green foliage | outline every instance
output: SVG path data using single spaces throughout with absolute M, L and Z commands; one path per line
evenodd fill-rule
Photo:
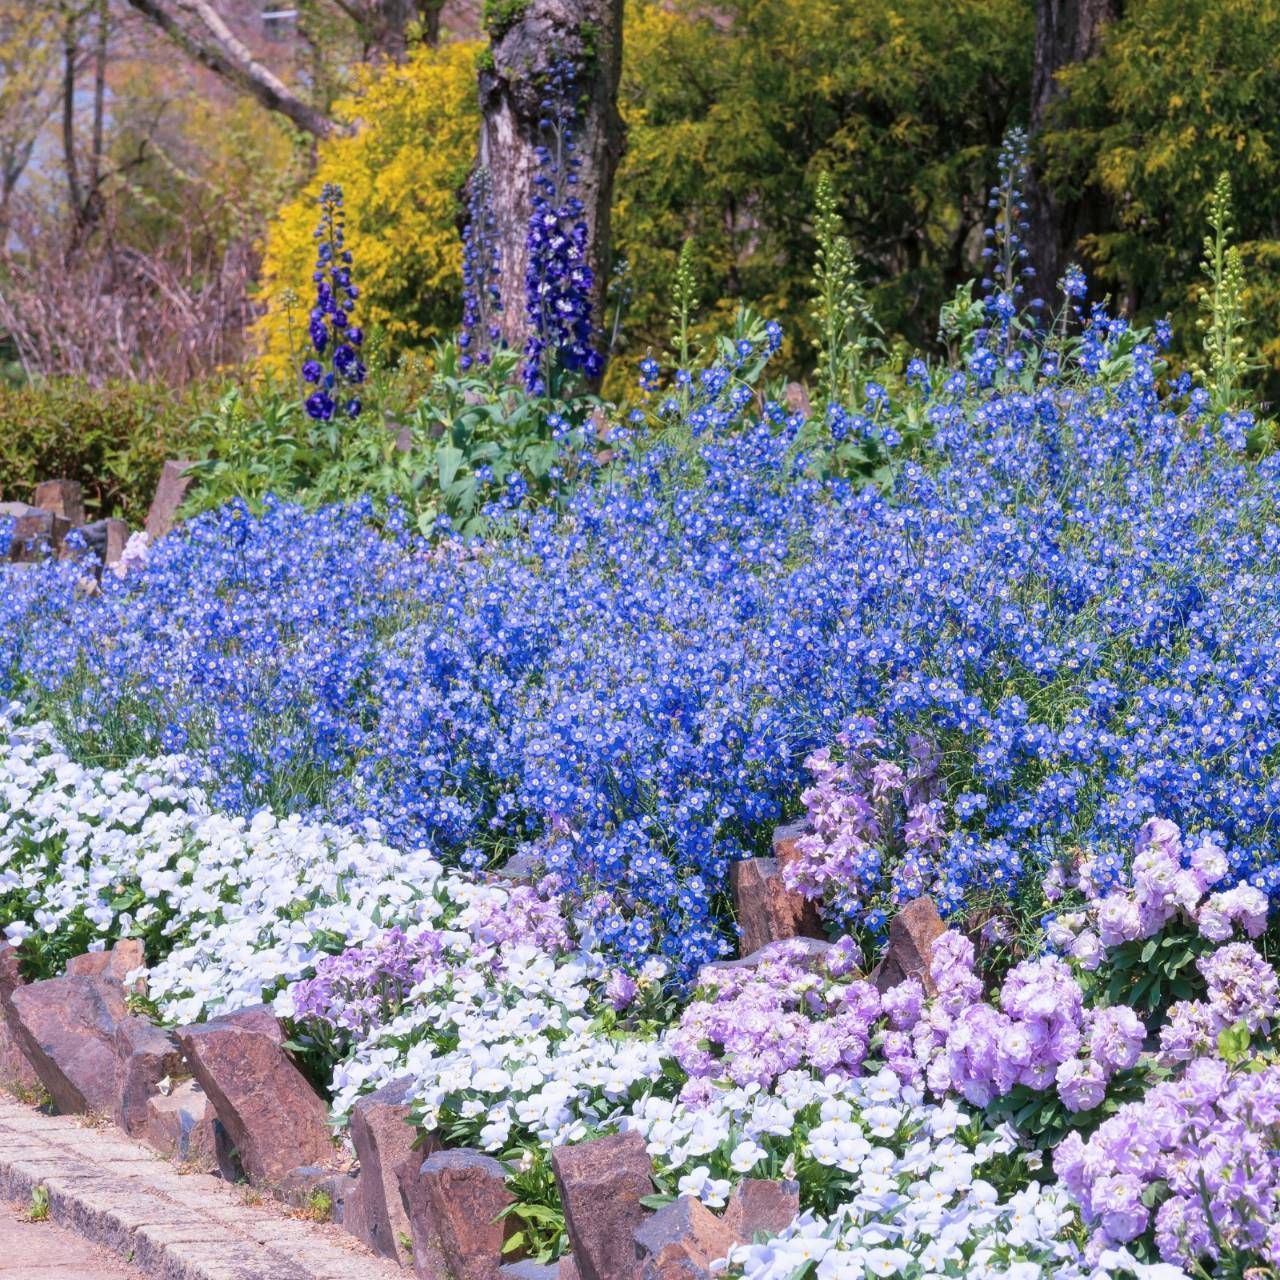
M 296 396 L 276 388 L 256 392 L 233 388 L 193 423 L 200 445 L 193 471 L 198 483 L 188 502 L 188 513 L 217 507 L 239 496 L 256 510 L 269 493 L 313 507 L 370 497 L 380 507 L 393 498 L 402 504 L 423 533 L 443 518 L 465 535 L 483 532 L 492 524 L 482 509 L 505 492 L 510 482 L 529 489 L 535 500 L 553 501 L 578 479 L 577 452 L 565 448 L 594 429 L 588 418 L 598 402 L 588 396 L 565 402 L 529 396 L 515 376 L 520 353 L 498 351 L 491 366 L 462 371 L 454 343 L 436 345 L 429 366 L 409 361 L 396 371 L 375 362 L 365 395 L 366 409 L 359 419 L 315 422 L 304 413 Z M 564 422 L 558 433 L 552 418 Z
M 113 383 L 97 388 L 77 380 L 60 380 L 16 387 L 0 385 L 0 500 L 31 501 L 34 484 L 54 477 L 76 480 L 83 486 L 89 519 L 115 514 L 139 526 L 147 513 L 165 459 L 187 456 L 196 441 L 190 425 L 201 401 L 217 394 L 216 387 L 195 385 L 178 397 L 170 387 L 156 383 Z
M 831 177 L 826 171 L 819 176 L 815 193 L 814 231 L 817 242 L 813 283 L 816 296 L 813 318 L 818 332 L 812 343 L 818 352 L 817 387 L 822 401 L 854 406 L 860 399 L 862 377 L 867 357 L 884 351 L 879 338 L 880 329 L 862 292 L 852 246 L 844 234 Z
M 1093 191 L 1097 197 L 1082 245 L 1090 272 L 1149 320 L 1170 312 L 1183 355 L 1193 355 L 1199 289 L 1194 284 L 1203 237 L 1204 195 L 1220 172 L 1230 174 L 1239 257 L 1249 276 L 1240 304 L 1266 339 L 1260 353 L 1270 369 L 1269 395 L 1280 385 L 1280 234 L 1276 219 L 1275 193 L 1280 180 L 1280 117 L 1273 108 L 1280 94 L 1280 0 L 1134 0 L 1107 31 L 1100 51 L 1088 61 L 1064 70 L 1059 77 L 1064 92 L 1051 117 L 1044 145 L 1048 176 L 1063 192 Z
M 32 1189 L 29 1206 L 26 1215 L 28 1221 L 33 1223 L 47 1221 L 50 1215 L 50 1198 L 47 1186 L 43 1184 L 37 1184 Z
M 528 8 L 528 0 L 485 0 L 483 14 L 485 29 L 491 40 L 497 41 L 521 19 Z
M 636 296 L 628 330 L 628 350 L 639 354 L 662 344 L 670 282 L 682 247 L 692 234 L 703 297 L 719 301 L 706 327 L 720 329 L 739 300 L 778 320 L 803 350 L 811 337 L 809 284 L 815 234 L 803 194 L 820 172 L 830 172 L 840 214 L 863 271 L 865 291 L 886 329 L 924 342 L 939 305 L 970 272 L 1001 134 L 1025 110 L 1030 82 L 1034 10 L 1022 0 L 972 0 L 942 6 L 921 0 L 730 0 L 711 9 L 695 0 L 640 0 L 627 11 L 621 108 L 628 125 L 628 146 L 616 181 L 615 246 L 631 262 Z
M 503 1155 L 508 1171 L 507 1186 L 516 1198 L 499 1216 L 503 1219 L 516 1219 L 503 1245 L 503 1253 L 530 1258 L 539 1263 L 551 1262 L 567 1251 L 568 1243 L 563 1210 L 550 1165 L 548 1150 L 543 1146 L 516 1147 Z
M 1213 234 L 1205 236 L 1203 270 L 1208 282 L 1200 299 L 1203 314 L 1199 322 L 1208 363 L 1207 375 L 1202 373 L 1212 394 L 1211 407 L 1215 413 L 1226 412 L 1236 407 L 1241 384 L 1249 368 L 1242 331 L 1245 324 L 1243 301 L 1245 283 L 1243 265 L 1239 248 L 1229 242 L 1233 233 L 1230 176 L 1225 172 L 1219 176 L 1211 197 L 1208 221 Z

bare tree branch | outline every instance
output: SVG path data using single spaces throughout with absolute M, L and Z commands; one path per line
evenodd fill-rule
M 173 7 L 197 21 L 205 32 L 203 37 L 188 29 L 165 4 L 165 0 L 127 0 L 131 7 L 157 25 L 189 56 L 255 98 L 264 106 L 285 116 L 300 128 L 318 137 L 324 137 L 339 130 L 339 126 L 323 112 L 298 97 L 268 68 L 257 61 L 206 0 L 173 0 Z

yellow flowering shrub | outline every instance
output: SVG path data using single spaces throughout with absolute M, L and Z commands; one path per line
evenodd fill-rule
M 334 105 L 338 119 L 356 126 L 353 134 L 333 136 L 318 143 L 316 170 L 307 186 L 271 220 L 265 245 L 260 299 L 266 310 L 254 327 L 261 372 L 283 378 L 291 374 L 304 341 L 313 288 L 317 197 L 326 182 L 343 187 L 349 245 L 355 257 L 354 278 L 362 293 L 357 316 L 383 356 L 390 359 L 425 346 L 431 339 L 449 331 L 459 319 L 461 290 L 461 243 L 457 228 L 457 193 L 474 159 L 479 126 L 475 68 L 478 45 L 461 41 L 434 49 L 420 47 L 403 65 L 377 70 L 361 69 L 351 94 Z

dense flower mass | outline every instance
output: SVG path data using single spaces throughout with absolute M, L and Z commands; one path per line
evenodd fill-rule
M 876 735 L 875 759 L 912 776 L 922 741 L 942 760 L 924 811 L 892 833 L 913 858 L 884 867 L 886 895 L 931 891 L 946 911 L 1024 886 L 1069 846 L 1095 849 L 1099 887 L 1120 872 L 1132 833 L 1155 813 L 1177 823 L 1193 842 L 1214 832 L 1226 863 L 1220 890 L 1247 881 L 1271 899 L 1280 885 L 1268 824 L 1280 796 L 1272 722 L 1280 677 L 1275 456 L 1253 464 L 1237 453 L 1234 429 L 1201 418 L 1195 395 L 1157 391 L 1155 352 L 1120 322 L 1097 312 L 1051 372 L 982 389 L 961 373 L 918 391 L 935 435 L 927 465 L 902 457 L 889 494 L 825 477 L 814 427 L 774 406 L 753 420 L 751 391 L 724 365 L 695 379 L 684 446 L 678 422 L 656 443 L 618 454 L 606 484 L 580 490 L 562 514 L 532 513 L 513 536 L 486 546 L 419 542 L 392 512 L 379 532 L 365 507 L 307 515 L 280 503 L 256 517 L 237 505 L 201 518 L 156 548 L 146 569 L 84 597 L 72 568 L 49 564 L 0 584 L 0 677 L 9 691 L 50 706 L 65 731 L 93 752 L 184 751 L 222 808 L 244 813 L 263 803 L 352 825 L 375 815 L 394 841 L 474 866 L 523 851 L 574 894 L 608 891 L 601 940 L 639 960 L 658 948 L 687 975 L 725 947 L 713 906 L 731 860 L 762 849 L 769 826 L 797 802 L 799 763 L 853 721 Z M 856 900 L 882 918 L 868 885 L 880 847 L 864 833 L 840 850 L 841 867 L 865 858 Z

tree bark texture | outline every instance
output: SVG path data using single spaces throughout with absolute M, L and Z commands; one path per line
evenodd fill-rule
M 500 322 L 503 337 L 511 348 L 522 349 L 526 337 L 525 275 L 528 262 L 527 233 L 540 133 L 541 78 L 556 64 L 570 58 L 578 66 L 577 89 L 581 106 L 575 136 L 580 166 L 576 185 L 590 233 L 590 262 L 595 278 L 592 316 L 598 331 L 605 327 L 604 305 L 610 259 L 610 214 L 614 174 L 624 146 L 623 126 L 617 107 L 621 59 L 623 0 L 531 0 L 522 8 L 513 10 L 507 22 L 492 31 L 492 64 L 479 72 L 479 90 L 482 120 L 479 162 L 492 173 L 494 218 L 501 256 L 498 281 L 503 307 Z
M 1036 39 L 1032 80 L 1030 122 L 1033 138 L 1044 129 L 1059 89 L 1054 78 L 1062 68 L 1089 58 L 1098 50 L 1104 26 L 1120 17 L 1123 0 L 1037 0 Z M 1081 235 L 1090 229 L 1093 204 L 1084 193 L 1055 193 L 1034 168 L 1028 192 L 1031 261 L 1036 271 L 1035 289 L 1050 304 L 1056 303 L 1055 288 Z

